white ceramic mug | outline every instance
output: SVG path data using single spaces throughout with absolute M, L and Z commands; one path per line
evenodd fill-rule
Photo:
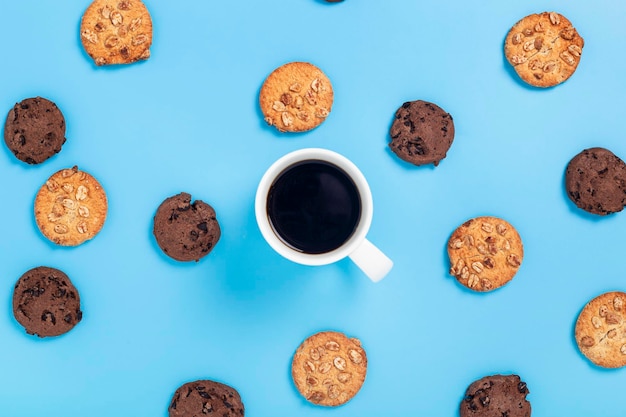
M 294 262 L 306 265 L 324 265 L 336 262 L 349 256 L 372 281 L 377 282 L 386 276 L 393 266 L 393 262 L 375 246 L 366 239 L 371 223 L 373 214 L 373 201 L 369 186 L 365 178 L 356 165 L 342 155 L 329 150 L 317 148 L 306 148 L 289 153 L 274 162 L 264 174 L 258 186 L 255 201 L 255 212 L 257 223 L 264 238 L 273 249 L 284 257 Z M 319 161 L 337 167 L 349 177 L 356 187 L 360 200 L 360 216 L 352 233 L 338 248 L 322 253 L 306 253 L 287 244 L 277 234 L 268 213 L 268 199 L 272 186 L 281 175 L 290 168 L 306 161 Z

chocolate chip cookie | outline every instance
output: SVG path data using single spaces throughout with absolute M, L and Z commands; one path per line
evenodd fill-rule
M 184 384 L 176 390 L 168 408 L 169 417 L 194 417 L 199 416 L 240 417 L 244 417 L 244 406 L 239 394 L 234 388 L 224 384 L 209 380 L 199 380 Z
M 403 160 L 419 166 L 433 163 L 436 167 L 442 159 L 446 157 L 447 152 L 451 146 L 454 139 L 455 132 L 453 120 L 451 115 L 435 104 L 420 100 L 406 102 L 396 111 L 394 120 L 390 129 L 391 142 L 389 146 L 394 153 Z
M 573 158 L 567 165 L 565 177 L 565 186 L 568 197 L 581 209 L 594 214 L 605 215 L 621 211 L 626 205 L 626 164 L 618 157 L 607 149 L 597 147 L 584 150 Z
M 526 16 L 514 25 L 506 36 L 504 48 L 505 56 L 522 80 L 533 86 L 540 87 L 550 87 L 560 84 L 572 76 L 580 62 L 584 41 L 570 21 L 561 14 L 554 12 L 542 12 L 544 13 Z
M 49 100 L 41 97 L 25 99 L 15 105 L 9 112 L 5 124 L 4 135 L 5 143 L 14 155 L 20 160 L 29 164 L 38 164 L 43 162 L 60 151 L 62 146 L 66 141 L 65 135 L 66 129 L 64 116 L 56 104 Z
M 184 192 L 164 200 L 158 208 L 154 218 L 153 233 L 159 246 L 165 254 L 178 261 L 196 261 L 210 253 L 217 243 L 221 235 L 221 230 L 217 219 L 215 210 L 208 204 L 200 200 L 191 202 L 191 195 Z
M 519 270 L 523 257 L 523 247 L 521 238 L 516 229 L 504 219 L 488 216 L 468 220 L 454 231 L 448 241 L 447 249 L 450 262 L 450 273 L 464 286 L 474 291 L 485 292 L 499 288 L 509 282 Z
M 292 377 L 298 391 L 309 401 L 315 404 L 325 406 L 338 406 L 344 404 L 354 397 L 361 387 L 365 380 L 367 368 L 367 356 L 359 340 L 355 338 L 350 338 L 340 332 L 326 331 L 312 335 L 299 346 L 294 355 L 292 363 Z
M 150 55 L 150 47 L 152 43 L 153 31 L 151 17 L 144 3 L 140 0 L 95 0 L 88 6 L 81 20 L 80 33 L 80 39 L 85 50 L 98 66 L 117 64 L 127 64 L 148 59 Z
M 581 353 L 593 363 L 601 367 L 610 368 L 622 367 L 626 365 L 626 293 L 618 291 L 613 291 L 599 295 L 587 303 L 578 316 L 575 327 L 575 339 Z
M 13 313 L 16 319 L 25 329 L 27 333 L 42 337 L 57 336 L 69 332 L 82 318 L 79 293 L 65 273 L 55 268 L 42 266 L 32 269 L 23 274 L 18 280 L 14 288 L 13 297 Z
M 35 198 L 34 208 L 36 224 L 44 236 L 56 244 L 64 246 L 77 246 L 94 237 L 101 231 L 107 215 L 108 205 L 106 193 L 98 181 L 90 174 L 75 167 L 61 170 L 52 175 L 40 189 Z
M 484 377 L 472 383 L 467 389 L 460 406 L 460 417 L 531 417 L 531 405 L 526 398 L 529 393 L 527 384 L 521 380 L 519 376 L 515 375 L 495 375 Z
M 333 89 L 330 80 L 319 68 L 308 62 L 292 62 L 281 66 L 273 71 L 266 79 L 262 85 L 259 97 L 260 107 L 267 124 L 282 132 L 301 132 L 313 129 L 325 121 L 331 111 L 334 95 Z

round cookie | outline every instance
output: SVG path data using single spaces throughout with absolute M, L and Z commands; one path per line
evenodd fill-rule
M 260 107 L 268 125 L 273 126 L 281 132 L 301 132 L 313 129 L 325 121 L 332 108 L 334 94 L 330 80 L 318 67 L 306 62 L 290 62 L 276 69 L 267 77 L 261 88 L 259 97 Z
M 556 12 L 544 12 L 540 14 L 534 14 L 524 17 L 511 28 L 505 39 L 504 52 L 508 61 L 513 67 L 522 80 L 533 86 L 540 87 L 552 87 L 565 81 L 574 73 L 579 63 L 582 52 L 584 41 L 568 19 Z
M 25 329 L 27 333 L 41 337 L 58 336 L 68 332 L 81 321 L 82 317 L 79 294 L 67 275 L 58 269 L 42 266 L 32 269 L 23 274 L 16 283 L 13 294 L 13 313 L 16 319 Z
M 626 205 L 626 164 L 618 157 L 607 149 L 597 147 L 584 150 L 573 158 L 567 165 L 565 177 L 565 186 L 568 197 L 580 208 L 593 214 L 604 215 L 621 211 Z
M 331 331 L 325 331 L 313 335 L 308 338 L 299 346 L 294 355 L 292 363 L 292 377 L 296 387 L 305 399 L 315 404 L 323 406 L 339 406 L 353 398 L 360 389 L 365 380 L 367 368 L 367 356 L 359 340 L 355 338 L 349 338 L 342 333 Z
M 35 198 L 34 208 L 36 224 L 44 236 L 56 244 L 64 246 L 77 246 L 92 238 L 99 233 L 103 226 L 106 218 L 108 206 L 107 199 L 104 189 L 94 177 L 74 166 L 73 168 L 61 170 L 52 175 L 40 189 Z
M 199 380 L 186 383 L 179 387 L 175 392 L 168 408 L 169 417 L 193 417 L 207 415 L 212 415 L 222 417 L 244 417 L 244 406 L 239 394 L 234 388 L 224 384 L 209 380 Z
M 575 339 L 581 353 L 593 363 L 601 367 L 610 368 L 622 367 L 626 365 L 626 293 L 616 291 L 601 294 L 587 303 L 578 316 L 575 327 Z
M 178 261 L 197 261 L 208 254 L 217 243 L 221 235 L 220 227 L 216 217 L 215 210 L 208 204 L 198 200 L 191 203 L 191 195 L 184 192 L 164 200 L 158 208 L 154 218 L 153 233 L 159 246 L 165 254 Z
M 85 50 L 98 66 L 116 64 L 127 64 L 150 58 L 150 47 L 152 42 L 153 32 L 151 17 L 144 3 L 140 0 L 95 0 L 87 8 L 81 20 L 80 31 L 80 39 Z
M 43 162 L 60 151 L 66 140 L 65 135 L 66 131 L 65 118 L 55 103 L 44 98 L 36 97 L 26 99 L 16 104 L 9 112 L 5 123 L 4 138 L 7 146 L 18 159 L 29 164 L 38 164 Z
M 436 167 L 446 155 L 454 139 L 455 131 L 452 116 L 436 105 L 425 101 L 418 100 L 416 101 L 406 102 L 396 111 L 394 120 L 390 129 L 391 142 L 389 146 L 394 153 L 403 160 L 419 166 L 433 163 Z
M 472 219 L 465 222 L 454 231 L 448 241 L 447 248 L 450 264 L 450 273 L 463 285 L 472 290 L 482 292 L 494 290 L 508 283 L 518 271 L 523 259 L 523 245 L 519 234 L 513 226 L 500 218 L 486 216 Z
M 526 383 L 522 381 L 518 375 L 494 375 L 484 377 L 472 383 L 467 389 L 460 406 L 460 417 L 531 417 L 531 404 L 527 401 L 526 397 L 529 393 Z

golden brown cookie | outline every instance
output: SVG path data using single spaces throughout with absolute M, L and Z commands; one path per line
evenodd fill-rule
M 578 317 L 575 328 L 575 336 L 576 342 L 582 354 L 586 356 L 592 363 L 605 368 L 618 368 L 626 365 L 626 293 L 615 291 L 602 294 L 593 299 L 583 308 Z
M 366 354 L 359 340 L 355 338 L 349 338 L 342 333 L 331 331 L 325 331 L 313 335 L 306 339 L 298 348 L 294 355 L 292 363 L 292 377 L 299 392 L 309 401 L 315 404 L 325 406 L 336 406 L 344 404 L 354 397 L 361 387 L 366 377 L 367 363 Z
M 53 174 L 40 189 L 35 198 L 34 209 L 36 223 L 43 235 L 53 242 L 63 246 L 76 246 L 94 237 L 103 227 L 106 217 L 108 204 L 105 191 L 95 178 L 76 167 L 69 169 L 64 169 Z
M 486 216 L 472 219 L 465 222 L 454 231 L 449 239 L 447 247 L 450 263 L 450 273 L 463 285 L 472 290 L 483 292 L 494 290 L 508 283 L 518 271 L 523 259 L 523 246 L 520 236 L 513 226 L 500 218 Z
M 511 28 L 505 40 L 504 52 L 507 59 L 525 83 L 538 87 L 550 87 L 561 83 L 569 78 L 575 71 L 579 63 L 582 52 L 584 41 L 568 19 L 556 12 L 544 12 L 540 14 L 534 14 L 524 17 Z
M 310 130 L 320 125 L 330 113 L 333 102 L 333 91 L 331 83 L 327 76 L 318 67 L 306 62 L 290 62 L 276 69 L 266 78 L 261 89 L 259 99 L 261 109 L 267 123 L 282 132 L 300 132 Z
M 82 17 L 80 29 L 80 37 L 85 50 L 97 65 L 126 64 L 150 58 L 150 48 L 152 41 L 152 23 L 150 15 L 146 7 L 141 0 L 95 0 L 89 6 Z

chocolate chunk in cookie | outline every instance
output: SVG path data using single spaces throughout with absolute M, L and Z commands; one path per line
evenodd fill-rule
M 516 229 L 504 219 L 488 216 L 468 220 L 454 231 L 448 241 L 447 249 L 450 261 L 450 274 L 454 276 L 459 283 L 472 290 L 480 292 L 487 292 L 501 287 L 510 281 L 518 271 L 521 265 L 523 257 L 523 247 L 521 238 Z
M 32 269 L 23 274 L 16 283 L 13 294 L 13 313 L 17 321 L 25 328 L 27 333 L 41 337 L 56 336 L 69 332 L 82 318 L 79 293 L 65 273 L 55 268 L 41 266 Z
M 192 382 L 186 383 L 176 390 L 168 408 L 169 417 L 195 417 L 199 416 L 240 417 L 244 417 L 244 406 L 239 394 L 234 388 L 224 384 L 209 380 L 200 380 Z
M 82 17 L 80 29 L 80 38 L 85 50 L 98 66 L 116 64 L 127 64 L 150 58 L 150 47 L 152 42 L 153 32 L 151 17 L 144 3 L 139 0 L 95 0 L 89 6 Z
M 197 261 L 208 254 L 216 245 L 221 235 L 220 227 L 216 217 L 215 211 L 208 203 L 198 200 L 191 203 L 191 195 L 186 192 L 165 199 L 158 208 L 154 218 L 153 233 L 159 246 L 165 254 L 179 261 Z
M 575 327 L 575 339 L 579 349 L 592 363 L 601 367 L 610 368 L 622 367 L 626 365 L 626 293 L 615 291 L 600 294 L 587 303 L 578 316 Z
M 306 62 L 290 62 L 276 69 L 267 77 L 262 86 L 259 97 L 260 107 L 267 124 L 282 132 L 301 132 L 313 129 L 325 121 L 331 111 L 334 95 L 331 83 L 327 76 L 318 67 Z
M 424 165 L 432 163 L 437 166 L 442 159 L 446 157 L 447 152 L 451 146 L 454 139 L 455 131 L 452 116 L 436 105 L 425 101 L 418 100 L 416 101 L 406 102 L 396 111 L 394 120 L 390 129 L 391 141 L 389 145 L 392 151 L 400 158 L 415 165 Z
M 526 398 L 529 393 L 527 385 L 516 375 L 495 375 L 484 377 L 472 383 L 467 389 L 460 406 L 460 417 L 530 417 L 531 413 L 531 405 Z
M 618 157 L 607 149 L 597 147 L 584 150 L 573 158 L 567 165 L 565 177 L 565 186 L 568 197 L 581 209 L 594 214 L 605 215 L 621 211 L 626 205 L 626 164 Z
M 540 87 L 550 87 L 560 84 L 572 76 L 580 62 L 584 41 L 568 19 L 556 12 L 544 12 L 540 14 L 534 14 L 524 17 L 511 28 L 505 40 L 504 51 L 506 57 L 522 80 L 533 86 Z
M 344 404 L 353 398 L 360 389 L 365 380 L 367 368 L 367 356 L 359 340 L 355 338 L 349 338 L 342 333 L 331 331 L 325 331 L 313 335 L 306 339 L 297 349 L 292 362 L 292 377 L 297 389 L 305 399 L 315 404 L 325 406 L 338 406 Z
M 29 164 L 38 164 L 43 162 L 60 151 L 66 140 L 65 135 L 66 131 L 65 118 L 55 103 L 44 98 L 36 97 L 26 99 L 16 104 L 9 112 L 5 123 L 4 138 L 9 149 L 18 159 Z
M 77 246 L 94 237 L 99 233 L 103 226 L 107 215 L 108 205 L 106 194 L 99 182 L 90 174 L 75 167 L 61 170 L 52 175 L 40 189 L 35 198 L 34 209 L 36 223 L 43 235 L 54 243 L 64 246 Z

